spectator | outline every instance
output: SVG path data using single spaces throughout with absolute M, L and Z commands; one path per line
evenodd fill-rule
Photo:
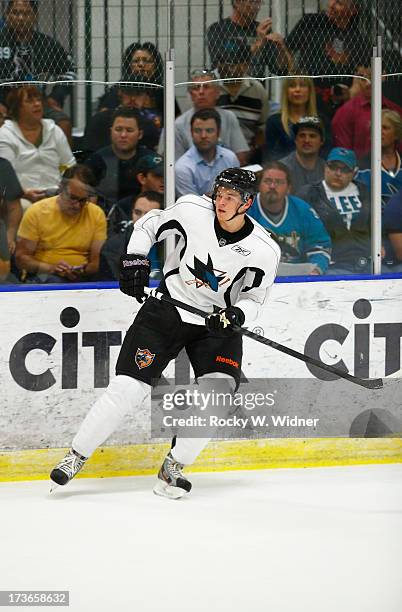
M 141 157 L 137 165 L 134 170 L 134 176 L 137 182 L 140 186 L 140 193 L 148 192 L 157 193 L 161 195 L 164 193 L 164 169 L 163 158 L 155 153 Z M 133 204 L 133 196 L 128 196 L 114 204 L 107 217 L 108 223 L 108 235 L 120 233 L 122 227 L 126 227 L 126 221 L 130 218 Z
M 226 80 L 221 83 L 221 93 L 216 106 L 233 111 L 238 119 L 241 128 L 252 153 L 250 161 L 259 162 L 261 157 L 260 148 L 264 141 L 264 132 L 269 110 L 268 94 L 263 86 L 258 80 L 247 77 L 251 55 L 248 45 L 243 40 L 229 39 L 221 48 L 217 58 L 219 74 L 221 78 Z
M 388 76 L 383 78 L 382 85 L 382 89 L 383 93 L 388 99 L 402 107 L 402 89 L 400 85 L 400 76 L 397 74 L 401 72 L 402 66 L 402 58 L 400 50 L 397 48 L 389 48 L 384 50 L 383 54 L 382 69 L 383 74 L 392 74 L 395 76 Z M 399 8 L 399 14 L 402 18 L 399 0 L 397 0 Z
M 75 160 L 65 134 L 51 119 L 43 119 L 43 101 L 41 92 L 34 86 L 29 85 L 12 89 L 7 96 L 7 103 L 11 119 L 6 121 L 0 129 L 0 156 L 10 161 L 25 192 L 29 190 L 36 190 L 40 197 L 44 197 L 47 189 L 53 189 L 59 184 L 62 170 L 75 164 Z M 24 199 L 21 203 L 25 209 L 30 203 Z M 28 192 L 24 197 L 29 198 Z
M 137 42 L 129 45 L 123 53 L 122 62 L 122 72 L 121 81 L 130 81 L 133 75 L 137 75 L 143 78 L 145 82 L 154 84 L 153 93 L 158 113 L 163 116 L 164 83 L 163 79 L 164 71 L 163 61 L 160 53 L 155 45 L 151 42 Z M 99 105 L 99 110 L 110 109 L 115 110 L 119 104 L 119 99 L 116 86 L 114 86 L 100 98 Z M 175 99 L 175 106 L 176 116 L 180 115 L 180 107 Z
M 72 135 L 72 123 L 70 117 L 66 113 L 51 102 L 49 102 L 49 97 L 44 97 L 44 113 L 43 117 L 46 119 L 52 119 L 63 131 L 67 139 L 71 148 L 73 142 Z
M 98 272 L 100 250 L 106 237 L 106 220 L 103 211 L 89 199 L 94 195 L 95 180 L 91 171 L 85 166 L 77 165 L 66 170 L 60 183 L 60 194 L 33 204 L 26 212 L 19 227 L 16 252 L 16 262 L 20 270 L 28 272 L 27 281 L 32 282 L 46 283 L 57 282 L 76 282 L 84 280 L 92 280 Z
M 141 157 L 152 154 L 152 151 L 141 144 L 142 134 L 142 118 L 137 110 L 124 107 L 115 111 L 113 118 L 111 130 L 111 145 L 101 149 L 93 154 L 85 163 L 94 173 L 98 181 L 98 193 L 100 197 L 100 202 L 106 213 L 110 210 L 113 203 L 126 197 L 136 195 L 140 190 L 140 186 L 135 177 L 134 173 L 136 165 Z
M 388 268 L 384 271 L 391 272 L 402 272 L 402 189 L 390 198 L 383 212 L 384 251 L 384 262 Z
M 163 158 L 154 152 L 153 154 L 142 157 L 137 164 L 135 171 L 136 180 L 140 184 L 141 192 L 152 191 L 162 194 L 164 193 L 164 167 Z
M 156 148 L 159 141 L 162 125 L 163 117 L 155 107 L 154 94 L 155 90 L 151 87 L 146 87 L 146 77 L 139 75 L 132 75 L 125 82 L 121 82 L 117 87 L 118 103 L 116 106 L 136 109 L 141 117 L 143 126 L 143 144 L 151 149 Z M 95 113 L 88 122 L 85 130 L 84 139 L 84 146 L 87 151 L 94 152 L 111 144 L 110 138 L 112 122 L 115 110 L 111 108 L 106 108 Z
M 8 111 L 7 107 L 4 103 L 0 102 L 0 128 L 4 123 L 4 122 L 8 116 Z
M 400 114 L 395 111 L 385 109 L 382 112 L 382 151 L 381 155 L 382 163 L 382 169 L 381 173 L 382 181 L 382 205 L 384 209 L 391 196 L 402 188 L 402 177 L 401 158 L 397 148 L 400 144 L 402 139 L 402 118 Z M 371 156 L 367 156 L 359 164 L 360 169 L 356 180 L 365 184 L 369 191 L 371 190 Z
M 189 87 L 189 91 L 192 102 L 192 107 L 175 120 L 175 157 L 177 161 L 192 145 L 191 128 L 191 118 L 196 111 L 208 108 L 216 108 L 221 118 L 220 144 L 234 152 L 237 156 L 241 166 L 248 162 L 249 151 L 249 147 L 240 127 L 237 117 L 231 111 L 216 107 L 220 94 L 220 88 L 216 80 L 216 75 L 212 72 L 203 70 L 192 72 L 192 82 Z M 159 147 L 161 152 L 162 139 Z
M 324 274 L 329 264 L 331 243 L 327 231 L 316 213 L 307 202 L 290 194 L 291 178 L 289 169 L 280 162 L 275 161 L 267 164 L 262 171 L 259 188 L 259 192 L 248 214 L 271 232 L 281 247 L 281 262 L 279 269 L 281 275 L 301 274 L 305 273 L 314 275 Z M 290 264 L 309 264 L 308 266 L 280 266 L 285 263 Z
M 13 82 L 39 80 L 39 81 L 52 80 L 73 81 L 76 75 L 72 58 L 56 40 L 36 30 L 39 4 L 38 0 L 9 0 L 5 12 L 5 19 L 6 25 L 0 32 L 0 80 Z M 63 83 L 54 85 L 48 99 L 49 105 L 61 110 L 65 98 L 71 91 L 71 85 Z
M 10 163 L 5 159 L 0 158 L 0 282 L 17 282 L 16 278 L 10 274 L 10 257 L 14 254 L 17 230 L 22 217 L 22 209 L 20 199 L 23 195 L 23 191 L 16 175 Z
M 312 116 L 310 117 L 303 117 L 296 122 L 293 126 L 296 150 L 281 160 L 289 169 L 292 179 L 292 193 L 297 193 L 302 186 L 320 181 L 324 178 L 325 161 L 319 154 L 324 142 L 324 128 L 321 120 L 317 117 Z
M 299 196 L 309 202 L 314 208 L 323 222 L 331 238 L 332 244 L 332 261 L 326 274 L 371 274 L 370 253 L 370 200 L 367 188 L 363 184 L 358 185 L 354 180 L 357 170 L 357 160 L 353 151 L 341 148 L 333 148 L 327 158 L 324 180 L 304 187 L 298 192 Z
M 358 15 L 359 11 L 358 0 L 328 0 L 326 10 L 319 13 L 306 13 L 295 26 L 286 39 L 286 46 L 294 55 L 297 72 L 310 75 L 350 75 L 355 73 L 356 66 L 363 60 L 371 58 L 371 41 L 364 38 L 361 34 L 358 25 Z M 341 91 L 348 92 L 343 86 L 351 84 L 351 79 L 341 77 L 335 82 L 333 78 L 321 77 L 314 81 L 319 101 L 320 110 L 329 115 L 333 116 L 333 97 L 336 92 L 333 88 L 341 86 Z
M 144 43 L 136 42 L 131 44 L 125 49 L 122 60 L 122 75 L 125 80 L 133 73 L 138 73 L 162 85 L 164 72 L 163 61 L 160 53 L 156 47 L 152 42 L 146 42 Z
M 239 161 L 234 153 L 218 144 L 221 124 L 221 118 L 216 109 L 202 109 L 193 114 L 191 120 L 191 132 L 193 144 L 187 152 L 175 164 L 176 192 L 177 197 L 191 193 L 201 195 L 209 193 L 218 174 L 227 168 L 239 166 Z
M 335 146 L 354 150 L 358 160 L 370 154 L 371 140 L 371 69 L 362 65 L 357 68 L 356 74 L 362 78 L 356 79 L 358 86 L 357 94 L 339 108 L 332 121 L 332 133 Z M 402 108 L 389 100 L 383 96 L 382 99 L 382 107 L 394 110 L 402 114 Z
M 163 208 L 164 199 L 162 194 L 154 191 L 144 191 L 131 199 L 131 208 L 129 216 L 124 226 L 122 225 L 119 233 L 117 233 L 108 238 L 102 248 L 100 257 L 99 280 L 117 280 L 119 277 L 119 272 L 120 256 L 127 253 L 127 248 L 133 229 L 134 224 L 147 213 L 154 209 L 159 209 Z M 155 278 L 161 269 L 161 264 L 155 244 L 147 255 L 151 262 L 151 277 Z
M 217 66 L 220 52 L 220 45 L 229 39 L 237 39 L 245 42 L 251 46 L 251 75 L 256 78 L 262 78 L 266 76 L 266 68 L 273 74 L 286 74 L 289 66 L 290 57 L 284 43 L 283 37 L 278 33 L 272 32 L 272 18 L 267 18 L 259 23 L 256 19 L 262 4 L 262 0 L 232 0 L 232 12 L 231 16 L 214 23 L 207 29 L 207 44 L 213 68 Z
M 7 244 L 10 255 L 14 254 L 17 230 L 22 217 L 22 209 L 20 199 L 24 194 L 14 170 L 8 160 L 0 158 L 0 186 L 1 202 L 5 213 L 3 219 L 5 221 L 7 238 Z
M 268 160 L 276 160 L 285 156 L 295 150 L 295 142 L 294 138 L 293 127 L 300 118 L 307 116 L 317 116 L 316 96 L 313 83 L 311 79 L 299 78 L 291 78 L 285 80 L 282 87 L 281 106 L 281 111 L 270 116 L 266 124 L 265 137 L 265 146 L 263 152 L 263 159 Z

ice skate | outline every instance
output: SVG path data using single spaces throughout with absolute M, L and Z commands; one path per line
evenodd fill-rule
M 64 486 L 81 470 L 87 458 L 84 457 L 77 453 L 71 448 L 62 461 L 57 464 L 55 468 L 51 472 L 50 477 L 52 482 L 51 485 L 51 493 L 58 486 Z
M 186 492 L 190 492 L 192 485 L 182 473 L 183 464 L 177 462 L 169 452 L 164 461 L 158 473 L 158 480 L 153 490 L 155 494 L 172 499 L 178 499 L 185 495 Z

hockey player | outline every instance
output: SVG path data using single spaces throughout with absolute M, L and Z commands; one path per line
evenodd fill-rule
M 159 378 L 166 366 L 185 346 L 199 386 L 207 385 L 214 381 L 214 388 L 227 393 L 235 390 L 240 378 L 242 351 L 242 337 L 234 330 L 233 325 L 249 325 L 265 302 L 275 278 L 281 251 L 263 228 L 245 214 L 251 205 L 256 192 L 257 180 L 253 172 L 236 168 L 229 168 L 218 175 L 215 181 L 212 197 L 190 195 L 179 198 L 176 203 L 164 210 L 152 210 L 136 223 L 128 247 L 128 254 L 121 258 L 120 290 L 140 301 L 144 301 L 144 287 L 148 285 L 150 265 L 147 255 L 154 243 L 172 235 L 177 236 L 176 247 L 166 260 L 159 290 L 210 313 L 204 325 L 199 317 L 153 298 L 146 300 L 125 337 L 116 366 L 116 377 L 88 413 L 72 443 L 72 449 L 51 473 L 51 480 L 64 486 L 82 467 L 94 450 L 108 438 L 121 422 L 128 406 L 132 410 L 138 408 L 149 394 L 152 381 Z M 191 489 L 191 484 L 182 472 L 183 467 L 192 463 L 208 442 L 209 438 L 187 438 L 178 436 L 161 467 L 154 493 L 172 498 L 180 497 Z

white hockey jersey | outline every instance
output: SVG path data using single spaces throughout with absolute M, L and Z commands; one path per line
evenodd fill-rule
M 235 233 L 226 232 L 218 224 L 212 202 L 207 196 L 187 195 L 178 199 L 175 204 L 163 210 L 152 210 L 135 223 L 134 229 L 128 245 L 128 253 L 147 255 L 155 242 L 161 241 L 170 235 L 178 236 L 175 249 L 167 258 L 163 269 L 164 277 L 161 283 L 161 290 L 169 293 L 171 297 L 208 312 L 214 312 L 214 307 L 225 308 L 231 305 L 238 306 L 244 312 L 246 327 L 257 315 L 259 310 L 266 300 L 275 278 L 280 257 L 280 248 L 263 227 L 246 215 L 246 222 L 242 229 Z M 182 310 L 178 310 L 182 320 L 189 323 L 203 325 L 202 320 L 197 316 Z

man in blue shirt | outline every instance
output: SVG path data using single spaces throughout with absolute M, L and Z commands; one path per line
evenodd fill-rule
M 324 274 L 330 262 L 331 241 L 326 229 L 317 214 L 306 201 L 290 194 L 291 182 L 289 169 L 282 162 L 271 162 L 264 167 L 260 181 L 259 192 L 248 214 L 271 232 L 273 237 L 280 243 L 282 253 L 279 271 L 280 275 L 301 274 Z M 292 266 L 283 266 L 284 263 L 289 264 L 311 264 L 307 266 L 295 266 L 292 272 Z
M 211 190 L 216 176 L 222 171 L 231 167 L 239 167 L 239 161 L 234 152 L 218 144 L 221 124 L 220 114 L 214 109 L 203 109 L 194 113 L 191 119 L 191 131 L 193 144 L 189 150 L 179 158 L 175 166 L 176 192 L 177 198 L 190 193 L 199 195 L 208 194 Z

